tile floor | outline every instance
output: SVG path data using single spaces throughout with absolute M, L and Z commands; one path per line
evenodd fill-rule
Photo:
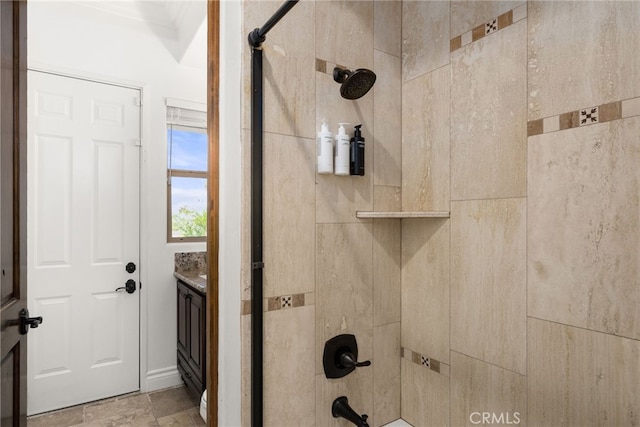
M 199 411 L 200 399 L 189 393 L 185 387 L 182 386 L 148 393 L 134 393 L 77 406 L 57 411 L 35 416 L 28 418 L 27 427 L 54 427 L 87 426 L 104 427 L 127 426 L 174 426 L 181 427 L 206 425 L 200 416 Z

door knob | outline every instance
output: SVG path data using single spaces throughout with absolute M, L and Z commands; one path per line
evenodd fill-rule
M 127 293 L 131 294 L 135 292 L 136 290 L 136 283 L 134 280 L 130 279 L 125 283 L 125 286 L 123 287 L 119 287 L 114 291 L 118 291 L 123 289 L 126 290 Z
M 26 335 L 29 328 L 36 328 L 42 323 L 43 319 L 41 316 L 35 317 L 29 317 L 29 311 L 26 309 L 22 309 L 19 314 L 19 331 L 21 335 Z
M 132 262 L 130 262 L 126 264 L 125 269 L 127 272 L 131 274 L 135 272 L 136 270 L 136 264 Z

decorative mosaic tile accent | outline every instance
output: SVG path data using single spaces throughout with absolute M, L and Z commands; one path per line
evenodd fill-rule
M 294 294 L 292 295 L 285 295 L 274 297 L 267 298 L 267 304 L 266 311 L 270 311 L 293 308 L 308 305 L 310 304 L 305 304 L 305 294 Z
M 333 76 L 333 71 L 335 67 L 354 69 L 347 66 L 336 64 L 332 62 L 320 59 L 321 58 L 316 58 L 316 71 L 319 72 L 327 74 Z
M 286 295 L 266 298 L 263 301 L 263 307 L 265 312 L 287 309 L 305 306 L 309 306 L 314 305 L 315 297 L 314 293 L 302 293 L 298 294 Z M 241 315 L 251 315 L 251 300 L 241 300 Z
M 598 107 L 592 107 L 592 108 L 584 110 L 580 110 L 580 126 L 583 126 L 595 123 L 599 122 L 598 121 Z
M 599 122 L 605 122 L 623 118 L 622 111 L 622 102 L 612 102 L 614 103 L 604 104 L 598 107 Z
M 640 115 L 640 97 L 634 98 L 591 107 L 531 121 L 527 122 L 527 135 L 531 136 L 569 129 L 631 117 Z
M 469 31 L 455 37 L 450 40 L 450 52 L 454 52 L 464 46 L 481 39 L 495 32 L 503 29 L 527 17 L 526 3 L 497 17 L 472 29 Z
M 291 295 L 287 295 L 285 296 L 281 296 L 280 298 L 281 308 L 288 308 L 292 307 L 292 297 Z
M 249 300 L 242 300 L 241 303 L 241 315 L 247 315 L 251 314 L 251 301 Z
M 448 364 L 446 364 L 422 354 L 417 353 L 409 349 L 403 347 L 401 353 L 403 358 L 411 362 L 429 369 L 437 373 L 444 375 L 448 377 L 450 368 Z
M 460 35 L 450 40 L 450 52 L 452 52 L 462 47 L 462 35 Z
M 485 24 L 485 35 L 491 34 L 492 33 L 498 30 L 498 23 L 497 18 L 496 18 L 491 21 Z
M 430 367 L 430 359 L 427 357 L 421 355 L 421 364 L 426 367 Z
M 318 58 L 316 58 L 316 71 L 324 73 L 326 73 L 327 67 L 327 62 Z
M 529 121 L 527 125 L 527 135 L 529 136 L 541 134 L 543 133 L 543 119 L 541 119 L 537 120 Z

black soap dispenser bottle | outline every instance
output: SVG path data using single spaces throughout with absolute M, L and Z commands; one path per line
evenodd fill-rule
M 354 175 L 365 176 L 365 140 L 361 134 L 361 129 L 362 125 L 355 125 L 355 130 L 354 137 L 350 141 L 350 175 Z

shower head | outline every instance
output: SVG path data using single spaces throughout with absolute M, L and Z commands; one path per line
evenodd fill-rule
M 376 80 L 376 76 L 375 73 L 367 69 L 358 69 L 353 72 L 345 68 L 335 67 L 333 71 L 333 77 L 336 82 L 341 83 L 340 93 L 343 98 L 352 100 L 360 98 L 366 94 L 373 86 Z

